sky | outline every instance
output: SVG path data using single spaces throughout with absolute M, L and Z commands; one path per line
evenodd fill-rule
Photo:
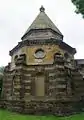
M 0 66 L 3 66 L 7 65 L 10 60 L 9 51 L 21 41 L 21 38 L 27 29 L 39 13 L 39 9 L 41 6 L 42 4 L 45 8 L 45 11 L 46 13 L 54 23 L 57 26 L 64 36 L 64 41 L 73 47 L 76 48 L 77 52 L 75 56 L 75 58 L 80 59 L 84 59 L 84 53 L 83 55 L 84 50 L 84 46 L 83 48 L 84 42 L 84 20 L 80 14 L 77 14 L 74 12 L 76 8 L 75 7 L 72 3 L 71 0 L 0 0 Z

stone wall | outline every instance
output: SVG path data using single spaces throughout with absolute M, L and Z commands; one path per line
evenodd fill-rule
M 57 45 L 52 45 L 54 44 L 50 45 L 52 44 L 48 45 L 36 45 L 32 46 L 34 45 L 30 46 L 26 46 L 21 48 L 17 51 L 15 52 L 11 58 L 11 69 L 13 70 L 15 67 L 15 57 L 17 54 L 19 58 L 20 54 L 25 54 L 26 56 L 26 64 L 29 65 L 47 65 L 45 64 L 49 65 L 47 64 L 53 64 L 54 60 L 54 54 L 57 53 L 61 53 L 61 54 L 64 58 L 64 53 L 65 53 L 68 51 L 66 51 L 62 49 Z M 35 51 L 38 49 L 43 49 L 45 53 L 45 57 L 41 59 L 36 59 L 34 55 L 35 55 Z M 69 58 L 70 60 L 73 59 L 73 55 L 68 52 L 68 56 L 69 54 Z
M 20 60 L 16 62 L 16 66 L 14 70 L 10 71 L 10 66 L 7 66 L 5 69 L 5 77 L 3 83 L 3 87 L 2 98 L 4 101 L 5 106 L 6 108 L 11 110 L 20 112 L 24 113 L 37 114 L 41 113 L 42 114 L 50 114 L 48 113 L 55 114 L 68 114 L 72 113 L 76 111 L 75 107 L 78 103 L 79 100 L 79 102 L 84 100 L 84 82 L 82 77 L 77 68 L 76 69 L 73 65 L 69 65 L 67 61 L 61 56 L 59 56 L 55 59 L 54 57 L 54 63 L 50 65 L 26 65 L 24 62 Z M 35 77 L 37 74 L 38 73 L 42 73 L 45 77 L 45 95 L 43 96 L 36 96 L 35 91 Z M 82 109 L 83 107 L 79 108 Z
M 55 115 L 59 115 L 61 116 L 73 114 L 77 113 L 82 112 L 84 111 L 84 101 L 67 101 L 69 100 L 65 101 L 57 101 L 53 100 L 49 101 L 51 100 L 46 101 L 48 100 L 44 101 L 40 100 L 41 101 L 34 100 L 30 100 L 32 101 L 7 101 L 3 102 L 5 103 L 5 108 L 11 111 L 17 112 L 25 114 L 29 114 L 42 115 L 51 115 L 49 114 Z

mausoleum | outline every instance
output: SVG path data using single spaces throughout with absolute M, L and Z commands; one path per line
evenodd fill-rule
M 9 52 L 11 57 L 11 62 L 5 67 L 4 76 L 2 95 L 2 100 L 3 98 L 5 108 L 9 109 L 10 110 L 28 114 L 60 114 L 58 115 L 74 113 L 80 110 L 78 109 L 82 110 L 83 106 L 84 92 L 84 80 L 82 74 L 80 74 L 79 70 L 76 63 L 74 59 L 74 56 L 76 52 L 76 49 L 72 47 L 63 41 L 63 35 L 60 31 L 50 19 L 45 12 L 45 8 L 43 6 L 40 8 L 40 12 L 36 18 L 30 26 L 22 37 L 20 42 Z

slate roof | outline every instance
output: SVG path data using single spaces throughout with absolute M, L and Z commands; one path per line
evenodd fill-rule
M 27 30 L 23 36 L 24 37 L 30 30 L 41 29 L 49 29 L 49 28 L 53 30 L 59 34 L 63 36 L 61 32 L 59 30 L 51 20 L 47 15 L 45 12 L 45 8 L 42 6 L 41 5 L 40 12 L 36 18 Z
M 38 43 L 39 40 L 35 40 L 35 39 L 31 41 L 30 39 L 24 40 L 25 36 L 29 34 L 27 33 L 29 33 L 35 30 L 45 30 L 49 29 L 55 31 L 56 34 L 57 32 L 60 36 L 64 37 L 63 36 L 62 34 L 57 27 L 55 25 L 46 14 L 45 12 L 45 8 L 42 6 L 41 6 L 39 15 L 38 15 L 34 21 L 23 36 L 22 39 L 22 41 L 18 43 L 18 45 L 13 48 L 9 53 L 11 56 L 15 53 L 14 52 L 19 50 L 20 48 L 26 46 L 24 45 L 28 46 L 32 45 L 39 44 L 39 41 Z M 76 50 L 77 49 L 73 48 L 64 42 L 58 39 L 53 38 L 49 38 L 47 39 L 42 40 L 44 39 L 41 39 L 40 41 L 40 44 L 50 44 L 48 43 L 53 44 L 51 43 L 55 44 L 59 44 L 60 48 L 61 48 L 73 54 L 77 53 L 76 52 Z M 57 42 L 58 40 L 58 43 L 53 43 L 56 42 Z M 45 40 L 45 42 L 43 41 Z

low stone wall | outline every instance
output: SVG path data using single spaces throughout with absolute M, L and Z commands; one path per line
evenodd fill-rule
M 49 101 L 45 102 L 47 101 L 28 101 L 30 102 L 26 101 L 27 102 L 23 101 L 4 101 L 4 107 L 9 110 L 12 111 L 21 113 L 25 114 L 29 114 L 42 115 L 49 115 L 47 114 L 51 115 L 49 114 L 53 115 L 57 115 L 61 116 L 68 115 L 80 112 L 84 110 L 84 101 L 74 102 L 63 102 Z

